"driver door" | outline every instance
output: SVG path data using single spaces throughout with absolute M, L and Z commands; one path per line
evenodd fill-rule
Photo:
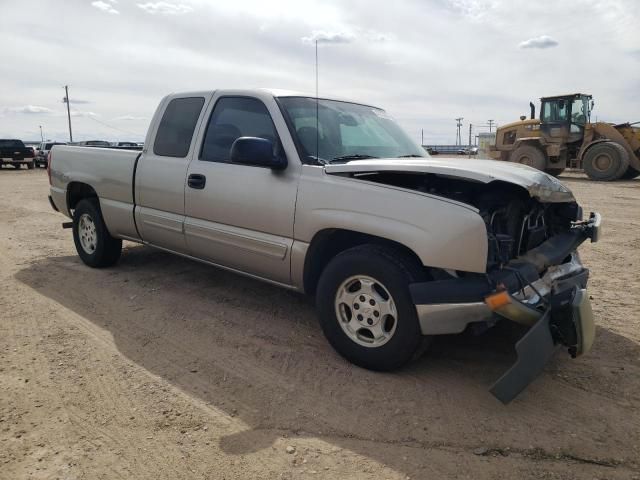
M 269 108 L 261 99 L 245 96 L 222 96 L 214 99 L 204 128 L 200 135 L 200 149 L 189 164 L 185 194 L 185 238 L 191 254 L 219 265 L 285 284 L 291 284 L 290 264 L 295 207 L 300 166 L 290 160 L 286 169 L 277 171 L 262 167 L 230 163 L 230 149 L 236 139 L 243 136 L 267 138 L 272 141 L 276 149 L 281 149 L 280 134 L 274 124 L 270 109 L 277 109 L 275 102 Z

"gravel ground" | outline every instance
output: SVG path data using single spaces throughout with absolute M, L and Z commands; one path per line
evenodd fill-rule
M 112 269 L 94 270 L 84 266 L 75 254 L 70 231 L 59 228 L 64 218 L 51 210 L 47 201 L 47 175 L 43 170 L 0 170 L 0 479 L 236 479 L 322 478 L 339 479 L 469 478 L 612 479 L 640 478 L 640 275 L 640 181 L 595 184 L 578 175 L 563 177 L 585 208 L 599 210 L 605 219 L 603 240 L 581 247 L 583 259 L 592 271 L 590 290 L 598 324 L 597 341 L 591 354 L 576 360 L 559 354 L 527 391 L 508 406 L 500 405 L 486 389 L 512 363 L 515 331 L 506 324 L 478 337 L 464 335 L 438 338 L 429 352 L 400 373 L 377 374 L 354 367 L 336 355 L 322 336 L 310 301 L 302 296 L 142 246 L 127 243 L 120 263 Z

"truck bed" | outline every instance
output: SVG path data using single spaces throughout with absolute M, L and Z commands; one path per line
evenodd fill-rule
M 51 189 L 53 200 L 59 209 L 69 211 L 67 191 L 72 187 L 69 179 L 93 186 L 100 201 L 100 206 L 106 223 L 109 229 L 113 234 L 136 238 L 137 234 L 133 220 L 133 212 L 134 202 L 132 186 L 136 159 L 141 152 L 133 150 L 122 150 L 105 148 L 78 146 L 65 146 L 59 145 L 53 147 L 51 151 Z

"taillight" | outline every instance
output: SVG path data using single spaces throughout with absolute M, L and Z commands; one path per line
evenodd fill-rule
M 52 151 L 49 151 L 47 157 L 47 172 L 50 186 L 52 184 L 51 181 L 51 169 L 52 155 Z

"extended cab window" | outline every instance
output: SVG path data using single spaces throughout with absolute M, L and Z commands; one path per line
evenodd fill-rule
M 216 104 L 209 120 L 201 152 L 200 159 L 205 161 L 230 162 L 230 152 L 233 142 L 240 137 L 259 137 L 273 141 L 275 151 L 278 145 L 278 137 L 270 115 L 265 105 L 260 101 L 254 98 L 238 97 L 222 97 Z
M 159 126 L 154 144 L 153 150 L 155 154 L 160 156 L 183 157 L 187 156 L 197 121 L 204 103 L 204 97 L 192 97 L 188 98 L 177 98 L 170 101 L 164 113 Z

